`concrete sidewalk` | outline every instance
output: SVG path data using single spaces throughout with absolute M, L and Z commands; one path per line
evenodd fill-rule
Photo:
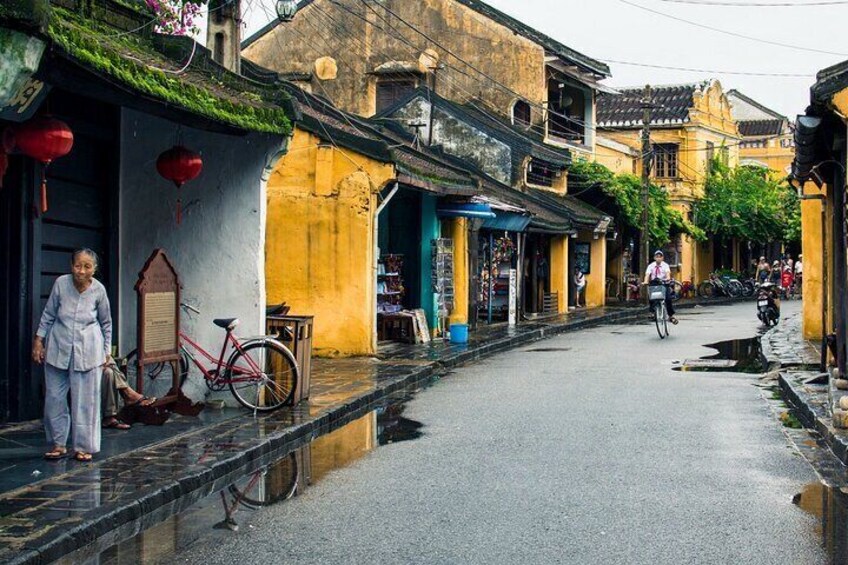
M 0 467 L 4 467 L 0 489 L 0 563 L 47 563 L 92 543 L 105 547 L 131 536 L 232 483 L 237 478 L 263 467 L 302 441 L 321 435 L 367 413 L 378 402 L 396 391 L 421 385 L 464 363 L 557 334 L 605 323 L 624 322 L 649 318 L 643 308 L 609 308 L 572 313 L 550 320 L 523 324 L 517 327 L 494 326 L 473 333 L 467 346 L 438 342 L 425 346 L 393 344 L 382 347 L 377 358 L 314 359 L 311 400 L 255 419 L 242 410 L 208 411 L 200 418 L 175 417 L 162 427 L 137 426 L 129 432 L 108 431 L 104 438 L 104 453 L 92 464 L 81 464 L 69 459 L 49 463 L 41 459 L 44 437 L 36 423 L 8 426 L 0 431 Z M 693 302 L 681 304 L 682 308 L 695 306 Z M 3 457 L 3 449 L 9 449 L 9 457 Z
M 796 415 L 805 427 L 816 431 L 837 458 L 844 465 L 848 465 L 848 430 L 834 428 L 832 420 L 832 413 L 829 403 L 829 383 L 825 380 L 816 378 L 822 376 L 819 370 L 820 358 L 820 343 L 803 340 L 801 329 L 802 316 L 800 312 L 787 318 L 763 337 L 763 353 L 772 368 L 779 371 L 779 384 L 783 395 L 792 407 Z

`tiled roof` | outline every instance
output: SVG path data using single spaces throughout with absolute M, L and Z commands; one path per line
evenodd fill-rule
M 834 94 L 847 87 L 848 87 L 848 60 L 842 62 L 822 70 L 817 75 L 817 83 L 811 88 L 813 103 L 820 103 L 825 102 Z
M 779 135 L 783 133 L 785 120 L 779 119 L 771 120 L 747 120 L 738 122 L 739 131 L 743 137 L 755 137 Z
M 703 84 L 691 84 L 657 86 L 652 88 L 652 126 L 677 125 L 689 122 L 689 110 L 694 106 L 694 95 L 703 88 Z M 643 110 L 643 88 L 616 88 L 621 94 L 603 94 L 598 97 L 597 112 L 597 123 L 599 127 L 641 127 Z

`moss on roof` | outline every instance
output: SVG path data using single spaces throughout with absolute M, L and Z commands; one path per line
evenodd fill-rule
M 141 93 L 216 121 L 248 130 L 289 135 L 293 127 L 284 109 L 278 105 L 279 100 L 266 101 L 262 87 L 252 87 L 249 81 L 231 73 L 220 73 L 216 76 L 198 67 L 201 50 L 205 55 L 205 49 L 200 46 L 186 69 L 156 49 L 154 41 L 138 33 L 126 33 L 62 8 L 54 7 L 47 34 L 57 46 L 69 56 L 93 70 Z

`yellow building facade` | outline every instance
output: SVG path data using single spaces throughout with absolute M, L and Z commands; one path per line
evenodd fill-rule
M 334 147 L 308 131 L 296 127 L 288 153 L 276 166 L 267 183 L 266 282 L 268 304 L 287 302 L 293 314 L 314 314 L 314 348 L 318 355 L 368 355 L 376 352 L 375 217 L 378 192 L 396 177 L 394 166 L 348 149 Z
M 651 138 L 654 154 L 651 177 L 653 181 L 667 190 L 673 206 L 691 221 L 694 202 L 703 197 L 710 164 L 714 157 L 721 157 L 730 167 L 739 165 L 739 146 L 741 136 L 731 112 L 731 105 L 719 81 L 712 80 L 699 83 L 653 87 L 652 100 L 655 106 L 652 111 Z M 604 136 L 641 153 L 642 108 L 643 88 L 624 88 L 620 93 L 601 97 L 598 107 L 598 125 L 604 129 Z M 671 263 L 675 278 L 682 281 L 690 281 L 695 285 L 706 279 L 714 268 L 713 242 L 698 242 L 686 234 L 666 247 L 677 254 Z

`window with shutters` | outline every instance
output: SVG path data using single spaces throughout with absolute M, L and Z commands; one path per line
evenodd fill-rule
M 678 160 L 679 146 L 676 144 L 654 144 L 654 174 L 656 178 L 678 178 Z
M 391 107 L 412 92 L 416 87 L 416 81 L 412 79 L 404 80 L 392 79 L 394 80 L 382 80 L 377 83 L 376 102 L 376 111 L 379 113 Z

